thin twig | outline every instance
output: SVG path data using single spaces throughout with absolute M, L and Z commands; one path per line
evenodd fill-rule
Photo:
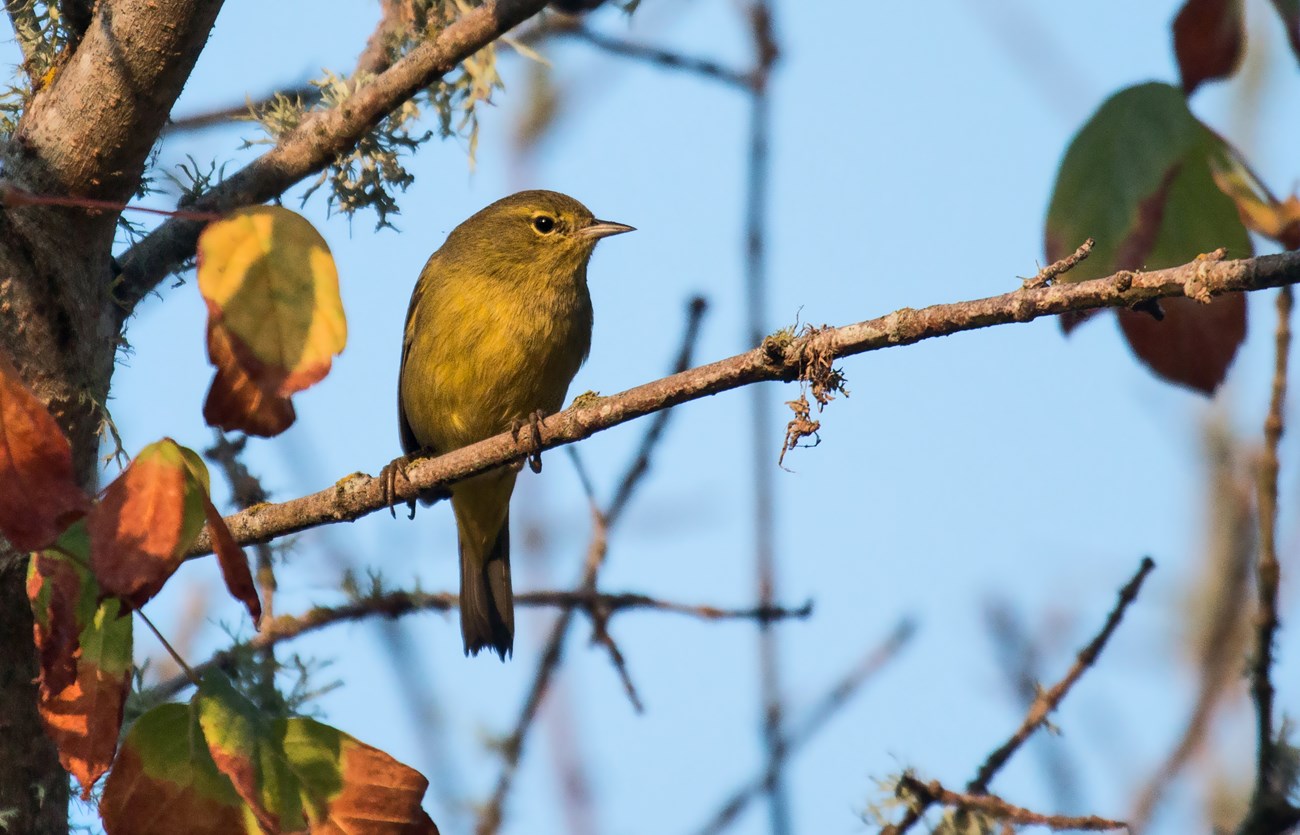
M 1095 245 L 1095 239 L 1088 238 L 1071 254 L 1042 269 L 1032 278 L 1022 280 L 1022 288 L 1031 289 L 1046 286 L 1063 274 L 1074 268 L 1078 263 L 1087 258 Z
M 1280 570 L 1276 547 L 1276 522 L 1278 501 L 1279 443 L 1283 433 L 1293 294 L 1290 286 L 1279 290 L 1277 301 L 1277 325 L 1275 341 L 1275 367 L 1269 409 L 1264 425 L 1264 449 L 1258 469 L 1259 553 L 1257 567 L 1258 609 L 1255 616 L 1256 644 L 1250 669 L 1251 687 L 1257 714 L 1257 771 L 1251 803 L 1241 832 L 1264 831 L 1257 822 L 1280 814 L 1294 821 L 1300 814 L 1288 801 L 1287 796 L 1293 787 L 1286 784 L 1278 758 L 1278 744 L 1273 725 L 1274 688 L 1271 679 L 1274 637 L 1279 624 L 1277 605 Z
M 1039 694 L 1040 671 L 1043 653 L 1040 643 L 1020 619 L 1008 600 L 988 600 L 985 605 L 985 619 L 1004 669 L 1013 686 L 1019 711 L 1027 710 Z M 1078 780 L 1064 749 L 1059 746 L 1039 746 L 1044 778 L 1050 787 L 1053 803 L 1057 808 L 1070 809 L 1078 806 L 1077 789 Z
M 882 643 L 870 649 L 851 669 L 808 708 L 798 720 L 790 723 L 783 754 L 787 759 L 797 753 L 849 702 L 851 698 L 887 664 L 899 654 L 915 633 L 915 623 L 909 619 L 903 619 Z M 756 776 L 737 788 L 698 831 L 702 835 L 715 835 L 728 827 L 753 800 L 762 795 L 769 780 L 770 764 L 766 763 Z
M 746 10 L 753 52 L 753 68 L 749 80 L 751 114 L 748 134 L 745 227 L 745 280 L 747 337 L 751 345 L 762 343 L 765 332 L 768 281 L 766 256 L 768 187 L 771 178 L 770 147 L 771 115 L 769 84 L 772 70 L 777 58 L 770 0 L 753 0 Z M 770 459 L 774 438 L 769 387 L 755 386 L 750 389 L 751 427 L 751 478 L 753 490 L 754 560 L 756 595 L 761 605 L 770 605 L 776 596 L 775 523 L 776 510 L 774 472 Z M 768 798 L 769 826 L 772 835 L 789 835 L 793 830 L 792 813 L 783 775 L 787 743 L 784 738 L 783 695 L 778 638 L 770 623 L 760 622 L 758 640 L 760 690 L 762 702 L 761 730 L 766 751 L 764 790 Z
M 639 386 L 619 394 L 576 405 L 541 422 L 542 450 L 579 441 L 610 427 L 690 401 L 759 382 L 798 379 L 810 340 L 831 360 L 986 327 L 1022 322 L 1069 311 L 1130 306 L 1150 299 L 1185 296 L 1202 300 L 1227 293 L 1262 289 L 1300 282 L 1300 253 L 1284 253 L 1234 261 L 1197 260 L 1179 267 L 1143 273 L 1125 271 L 1099 279 L 1012 292 L 987 298 L 914 309 L 904 308 L 880 317 L 836 328 L 825 328 L 793 341 L 769 339 L 753 350 Z M 249 544 L 335 522 L 350 521 L 431 490 L 520 459 L 519 445 L 508 431 L 497 436 L 437 457 L 417 460 L 406 468 L 406 477 L 389 493 L 381 479 L 356 473 L 317 493 L 280 503 L 256 507 L 225 519 L 238 543 Z M 193 558 L 210 552 L 208 536 L 202 533 L 188 553 Z
M 200 669 L 197 673 L 195 668 L 191 668 L 172 645 L 167 640 L 142 610 L 138 609 L 134 612 L 146 625 L 173 660 L 182 671 L 184 681 L 196 687 L 200 686 Z
M 1074 663 L 1064 677 L 1049 689 L 1043 691 L 1030 707 L 1020 726 L 1007 741 L 990 754 L 966 788 L 970 794 L 986 794 L 992 778 L 1037 728 L 1043 725 L 1078 680 L 1093 664 L 1122 619 L 1127 609 L 1136 598 L 1145 579 L 1155 566 L 1152 559 L 1144 556 L 1135 575 L 1120 591 L 1117 602 L 1108 615 L 1102 629 L 1078 654 Z M 883 827 L 880 835 L 900 835 L 920 820 L 931 804 L 919 799 L 910 806 L 900 823 Z
M 1029 826 L 1043 826 L 1053 830 L 1106 831 L 1129 828 L 1125 822 L 1094 816 L 1074 816 L 1041 814 L 1009 803 L 1000 797 L 979 793 L 961 793 L 949 790 L 936 780 L 925 783 L 910 775 L 904 775 L 899 782 L 899 791 L 915 798 L 915 802 L 927 805 L 937 804 L 961 811 L 972 811 L 1001 822 Z
M 552 26 L 550 31 L 582 41 L 609 53 L 642 61 L 664 68 L 686 72 L 747 90 L 751 88 L 753 83 L 751 74 L 734 70 L 712 60 L 679 54 L 660 48 L 616 38 L 597 32 L 579 24 Z
M 314 106 L 321 98 L 321 89 L 313 85 L 302 85 L 279 90 L 258 100 L 247 100 L 242 103 L 175 118 L 165 125 L 162 131 L 163 135 L 172 135 L 201 130 L 238 121 L 247 121 L 251 119 L 251 114 L 258 113 L 281 98 L 297 99 L 307 108 Z
M 193 668 L 199 675 L 210 668 L 226 668 L 245 650 L 259 651 L 333 625 L 376 617 L 395 618 L 418 612 L 454 610 L 458 604 L 458 595 L 449 592 L 433 593 L 397 591 L 369 595 L 343 605 L 314 607 L 301 615 L 281 615 L 272 620 L 264 620 L 262 630 L 248 641 L 236 647 L 219 652 Z M 812 614 L 812 603 L 806 602 L 800 607 L 775 607 L 724 608 L 665 600 L 638 593 L 604 593 L 584 591 L 545 590 L 515 595 L 515 605 L 530 607 L 554 607 L 566 612 L 578 610 L 588 613 L 599 610 L 608 616 L 617 612 L 644 610 L 676 614 L 707 621 L 805 619 Z M 174 695 L 187 685 L 183 676 L 162 682 L 148 689 L 149 699 L 161 701 Z
M 1206 564 L 1199 569 L 1198 592 L 1189 609 L 1196 612 L 1199 684 L 1197 695 L 1176 743 L 1139 793 L 1128 818 L 1132 831 L 1145 833 L 1168 788 L 1205 747 L 1213 727 L 1213 719 L 1241 678 L 1251 606 L 1251 578 L 1257 554 L 1256 474 L 1241 465 L 1240 445 L 1221 417 L 1208 423 L 1205 431 L 1209 474 L 1203 514 L 1206 541 Z
M 573 608 L 565 608 L 556 620 L 540 658 L 537 670 L 513 730 L 501 745 L 502 765 L 493 793 L 481 812 L 475 830 L 477 835 L 491 835 L 499 830 L 503 818 L 505 800 L 513 785 L 527 735 L 561 659 L 563 647 L 573 616 Z M 634 489 L 648 470 L 649 459 L 672 413 L 668 410 L 657 413 L 636 455 L 622 478 L 609 511 L 601 513 L 592 500 L 595 527 L 578 589 L 580 594 L 593 594 L 606 556 L 608 531 L 621 515 Z M 706 305 L 701 297 L 694 297 L 688 306 L 687 324 L 674 368 L 683 369 L 689 367 Z M 616 668 L 620 669 L 626 688 L 630 683 L 624 667 L 620 668 L 616 657 Z M 590 497 L 591 483 L 589 478 L 584 478 Z

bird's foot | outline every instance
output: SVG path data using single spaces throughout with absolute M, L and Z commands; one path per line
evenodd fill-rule
M 407 469 L 412 462 L 423 454 L 423 451 L 413 454 L 400 456 L 387 464 L 382 468 L 379 477 L 381 484 L 381 492 L 383 503 L 389 506 L 391 515 L 396 519 L 396 482 L 399 475 L 405 481 L 409 484 Z M 415 515 L 416 499 L 411 499 L 406 501 L 409 511 L 408 518 L 413 519 Z
M 511 433 L 512 437 L 520 449 L 533 472 L 540 473 L 542 469 L 541 455 L 542 443 L 540 424 L 545 416 L 540 409 L 534 411 L 528 416 L 527 423 L 529 430 L 526 436 L 521 437 L 525 422 L 518 419 L 513 420 L 511 426 Z

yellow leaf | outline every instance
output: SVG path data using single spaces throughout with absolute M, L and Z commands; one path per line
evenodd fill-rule
M 206 228 L 198 243 L 198 285 L 209 310 L 209 358 L 217 367 L 219 376 L 252 388 L 246 396 L 219 398 L 224 408 L 207 413 L 208 421 L 229 429 L 241 429 L 258 434 L 275 434 L 292 422 L 292 410 L 284 399 L 324 378 L 334 357 L 346 344 L 346 321 L 339 294 L 337 270 L 325 241 L 305 218 L 282 207 L 259 207 L 240 210 Z M 274 404 L 288 418 L 269 421 L 255 412 L 262 400 Z

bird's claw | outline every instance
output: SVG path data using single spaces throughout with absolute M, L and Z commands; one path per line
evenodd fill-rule
M 540 424 L 545 417 L 540 408 L 529 415 L 527 421 L 530 430 L 527 437 L 521 438 L 521 432 L 525 422 L 518 419 L 513 420 L 511 426 L 511 436 L 524 454 L 525 458 L 533 472 L 538 473 L 542 471 L 541 451 L 542 447 L 542 438 Z
M 409 455 L 403 455 L 386 464 L 381 470 L 379 477 L 381 485 L 381 494 L 384 504 L 388 505 L 393 518 L 396 518 L 396 482 L 398 475 L 409 483 L 407 468 L 414 458 Z M 406 502 L 409 510 L 409 520 L 415 517 L 416 501 L 412 499 Z

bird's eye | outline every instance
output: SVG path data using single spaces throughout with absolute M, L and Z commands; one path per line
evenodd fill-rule
M 540 215 L 533 219 L 532 225 L 538 233 L 544 234 L 548 234 L 554 231 L 556 223 L 554 218 L 546 215 Z

